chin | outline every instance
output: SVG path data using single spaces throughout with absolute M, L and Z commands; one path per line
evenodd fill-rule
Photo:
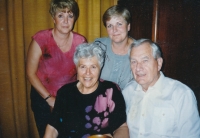
M 90 87 L 92 85 L 87 83 L 88 84 L 84 83 L 83 83 L 83 86 L 86 87 Z
M 143 80 L 136 80 L 138 84 L 143 85 L 147 83 Z
M 116 43 L 118 43 L 122 42 L 121 38 L 120 40 L 118 39 L 114 39 L 112 40 Z

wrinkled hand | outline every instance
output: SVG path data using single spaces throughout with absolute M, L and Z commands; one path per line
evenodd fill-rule
M 49 105 L 51 109 L 51 112 L 54 106 L 55 101 L 55 97 L 52 96 L 46 100 Z
M 111 134 L 103 134 L 110 137 L 108 138 L 113 138 Z

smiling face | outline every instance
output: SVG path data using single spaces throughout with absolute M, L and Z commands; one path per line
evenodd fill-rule
M 137 47 L 133 47 L 130 54 L 131 66 L 132 72 L 137 83 L 141 85 L 144 91 L 147 91 L 149 87 L 154 85 L 158 79 L 160 75 L 160 73 L 159 72 L 162 66 L 163 61 L 162 58 L 155 59 L 153 56 L 152 51 L 152 50 L 151 46 L 147 43 L 144 43 Z
M 60 11 L 58 11 L 55 15 L 53 19 L 54 21 L 55 30 L 61 33 L 69 33 L 73 28 L 73 27 L 75 20 L 72 12 L 68 10 L 68 8 L 64 9 Z
M 119 43 L 123 41 L 128 38 L 128 32 L 130 29 L 130 24 L 126 24 L 128 23 L 123 19 L 125 18 L 118 16 L 114 16 L 108 21 L 106 21 L 106 26 L 107 32 L 111 40 L 116 43 Z
M 100 73 L 101 68 L 100 67 L 99 63 L 97 59 L 97 57 L 93 57 L 89 58 L 80 58 L 77 66 L 77 70 L 78 78 L 79 82 L 77 86 L 78 86 L 78 88 L 81 92 L 86 94 L 95 91 L 98 86 L 98 81 Z

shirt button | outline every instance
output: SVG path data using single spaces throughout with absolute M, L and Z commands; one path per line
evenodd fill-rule
M 142 135 L 142 133 L 139 134 Z
M 144 114 L 141 115 L 144 117 Z
M 134 118 L 134 114 L 132 112 L 131 117 L 132 118 Z

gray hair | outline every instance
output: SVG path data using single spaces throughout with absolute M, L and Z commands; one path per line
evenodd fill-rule
M 77 66 L 80 58 L 90 58 L 96 56 L 98 60 L 98 62 L 101 68 L 103 67 L 105 58 L 105 49 L 98 43 L 85 43 L 81 44 L 77 47 L 75 52 L 74 55 L 73 60 L 75 65 Z
M 149 39 L 138 39 L 140 40 L 136 40 L 131 44 L 129 52 L 129 57 L 130 55 L 130 53 L 133 47 L 137 47 L 145 43 L 147 43 L 151 46 L 152 50 L 152 54 L 155 59 L 163 57 L 162 56 L 162 54 L 159 46 L 155 43 Z

